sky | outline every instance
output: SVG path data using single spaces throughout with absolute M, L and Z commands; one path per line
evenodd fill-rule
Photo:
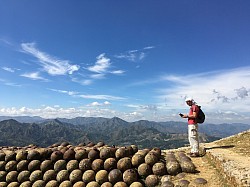
M 0 0 L 0 116 L 39 116 L 45 118 L 104 117 L 108 118 L 117 117 L 130 122 L 139 120 L 162 121 L 187 121 L 179 117 L 178 113 L 188 113 L 189 109 L 185 102 L 185 98 L 192 97 L 202 108 L 206 115 L 206 123 L 250 123 L 250 0 L 211 0 L 207 1 L 195 0 L 181 0 L 177 1 L 163 0 L 129 0 L 125 1 L 109 0 L 77 0 L 73 1 L 65 0 L 38 0 L 34 1 L 22 0 Z

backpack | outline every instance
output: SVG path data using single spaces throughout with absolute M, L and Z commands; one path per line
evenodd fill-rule
M 203 123 L 205 120 L 205 115 L 201 108 L 201 106 L 197 106 L 199 107 L 198 117 L 197 115 L 196 122 L 199 123 Z

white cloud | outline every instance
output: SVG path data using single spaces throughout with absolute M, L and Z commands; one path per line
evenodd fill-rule
M 13 73 L 15 72 L 15 70 L 11 68 L 7 67 L 2 67 L 3 70 Z
M 30 73 L 26 73 L 19 75 L 33 80 L 39 80 L 48 81 L 48 79 L 46 79 L 40 76 L 39 73 L 40 72 L 34 72 Z
M 108 69 L 111 66 L 110 59 L 104 56 L 106 55 L 104 53 L 100 55 L 97 58 L 97 60 L 94 66 L 91 66 L 87 68 L 90 71 L 97 73 L 106 73 Z
M 76 65 L 72 65 L 66 60 L 61 60 L 51 56 L 45 53 L 40 51 L 35 47 L 35 43 L 22 43 L 21 46 L 25 53 L 31 54 L 33 56 L 38 59 L 41 64 L 43 68 L 48 74 L 53 75 L 58 75 L 73 74 L 74 71 L 78 71 L 80 68 L 80 66 Z
M 93 107 L 98 106 L 106 106 L 111 105 L 111 103 L 107 101 L 103 102 L 104 103 L 100 103 L 96 101 L 94 102 L 93 102 L 87 105 L 88 106 L 95 106 Z
M 78 94 L 78 92 L 72 91 L 59 90 L 55 89 L 48 89 L 55 92 L 62 93 L 72 96 L 73 96 L 77 94 Z
M 111 71 L 112 74 L 122 74 L 126 71 L 120 70 L 114 70 L 116 71 Z
M 76 95 L 79 97 L 86 99 L 91 99 L 106 100 L 123 100 L 126 98 L 122 97 L 115 96 L 109 95 Z
M 245 113 L 244 116 L 249 118 L 250 107 L 249 109 L 250 101 L 249 93 L 250 87 L 250 67 L 243 67 L 241 68 L 204 73 L 188 75 L 184 76 L 177 76 L 169 75 L 162 77 L 162 81 L 165 81 L 169 83 L 167 88 L 158 90 L 161 94 L 159 97 L 161 101 L 165 100 L 166 104 L 170 107 L 184 109 L 187 107 L 184 101 L 185 97 L 191 97 L 195 99 L 203 108 L 207 113 L 210 113 L 210 117 L 208 116 L 211 120 L 217 119 L 217 120 L 221 121 L 220 116 L 213 116 L 214 113 L 218 111 L 222 111 L 221 113 L 228 111 L 242 114 Z M 239 119 L 243 116 L 238 115 L 237 119 L 235 115 L 233 120 L 234 121 L 241 120 Z

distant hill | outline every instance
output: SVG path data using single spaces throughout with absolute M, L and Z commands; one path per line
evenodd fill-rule
M 141 148 L 145 148 L 158 147 L 162 149 L 176 148 L 183 146 L 188 143 L 187 136 L 187 124 L 183 122 L 173 122 L 173 121 L 157 123 L 152 121 L 142 120 L 134 122 L 127 122 L 117 117 L 111 118 L 91 118 L 79 117 L 71 119 L 59 118 L 53 120 L 45 119 L 38 117 L 25 117 L 15 117 L 21 121 L 19 121 L 12 119 L 4 120 L 0 122 L 0 146 L 8 145 L 9 146 L 23 146 L 31 144 L 34 144 L 45 147 L 57 142 L 67 141 L 75 145 L 82 143 L 105 141 L 104 142 L 109 145 L 115 145 L 124 146 L 134 144 L 138 145 Z M 250 129 L 250 126 L 245 124 L 222 124 L 218 125 L 210 124 L 199 124 L 200 138 L 201 142 L 209 142 Z M 37 121 L 35 122 L 21 122 L 26 120 L 31 121 Z

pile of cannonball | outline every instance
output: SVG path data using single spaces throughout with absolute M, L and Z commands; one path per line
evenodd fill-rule
M 169 177 L 185 172 L 185 173 L 191 173 L 195 172 L 195 166 L 189 157 L 183 152 L 173 153 L 175 152 L 162 153 L 161 149 L 158 148 L 138 150 L 137 145 L 121 146 L 111 146 L 105 145 L 102 141 L 95 144 L 91 142 L 87 144 L 83 143 L 76 146 L 71 145 L 67 142 L 61 142 L 44 148 L 33 145 L 22 147 L 0 147 L 0 186 L 3 187 L 130 187 L 139 187 L 174 186 Z

